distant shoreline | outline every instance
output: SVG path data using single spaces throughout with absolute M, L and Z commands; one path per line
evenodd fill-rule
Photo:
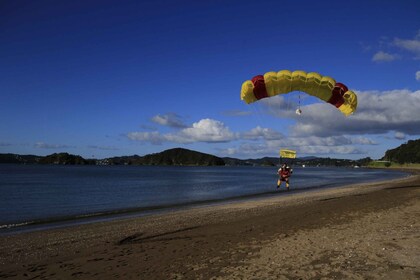
M 64 152 L 51 154 L 46 156 L 10 154 L 0 154 L 0 163 L 35 164 L 75 165 L 126 165 L 167 166 L 275 166 L 279 165 L 279 157 L 265 157 L 253 159 L 242 159 L 227 157 L 220 157 L 213 155 L 183 148 L 174 148 L 157 153 L 149 154 L 142 156 L 137 155 L 125 156 L 118 156 L 101 159 L 90 158 L 86 159 L 78 155 L 69 154 Z M 359 166 L 366 166 L 371 159 L 367 158 L 356 160 L 328 158 L 314 157 L 305 157 L 293 159 L 293 163 L 298 166 L 306 165 L 307 166 L 344 166 L 348 167 Z

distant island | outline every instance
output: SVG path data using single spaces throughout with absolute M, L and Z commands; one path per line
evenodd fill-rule
M 182 148 L 175 148 L 156 153 L 150 154 L 143 156 L 136 155 L 128 156 L 114 157 L 102 159 L 85 159 L 80 156 L 67 153 L 56 153 L 46 156 L 7 154 L 0 154 L 0 163 L 27 164 L 45 164 L 68 165 L 152 165 L 175 166 L 275 166 L 279 164 L 279 157 L 265 157 L 257 159 L 240 159 L 228 157 L 223 158 L 208 154 Z M 384 156 L 380 161 L 387 163 L 395 162 L 399 164 L 410 163 L 420 163 L 420 139 L 416 140 L 411 140 L 394 149 L 386 151 Z M 366 166 L 375 161 L 368 157 L 357 160 L 313 157 L 298 158 L 293 160 L 293 164 L 299 166 L 336 166 L 343 167 Z

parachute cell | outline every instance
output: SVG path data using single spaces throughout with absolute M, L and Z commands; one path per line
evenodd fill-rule
M 263 75 L 256 76 L 250 80 L 245 81 L 242 85 L 241 94 L 241 99 L 248 104 L 252 103 L 264 98 L 275 96 L 275 95 L 288 93 L 292 91 L 301 91 L 318 98 L 333 105 L 340 110 L 343 114 L 347 116 L 353 113 L 357 107 L 357 97 L 355 93 L 347 88 L 344 84 L 338 83 L 332 78 L 327 76 L 323 76 L 318 73 L 314 72 L 307 73 L 303 71 L 296 71 L 292 72 L 288 70 L 282 70 L 278 72 L 268 72 Z
M 296 158 L 296 151 L 292 150 L 282 149 L 280 151 L 280 157 L 285 158 Z

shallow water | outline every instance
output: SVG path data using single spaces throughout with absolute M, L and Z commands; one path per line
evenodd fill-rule
M 72 220 L 88 216 L 100 216 L 105 214 L 130 213 L 203 203 L 211 203 L 241 198 L 251 199 L 263 195 L 281 195 L 283 192 L 276 189 L 277 167 L 179 167 L 145 166 L 66 166 L 44 165 L 7 165 L 0 165 L 0 230 L 35 223 L 43 223 Z M 291 183 L 291 189 L 304 191 L 327 187 L 342 186 L 355 183 L 391 179 L 406 176 L 405 173 L 392 171 L 360 168 L 295 168 Z

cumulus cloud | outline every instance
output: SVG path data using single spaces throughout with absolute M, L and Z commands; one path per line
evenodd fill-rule
M 182 130 L 176 135 L 172 135 L 174 140 L 179 139 L 178 141 L 191 142 L 227 142 L 232 140 L 236 138 L 235 134 L 228 129 L 222 122 L 216 120 L 210 119 L 203 119 L 198 122 L 193 123 L 192 127 L 189 127 Z
M 401 140 L 410 135 L 420 135 L 420 113 L 418 109 L 420 102 L 420 91 L 399 90 L 391 91 L 371 91 L 357 92 L 358 98 L 358 108 L 354 115 L 346 117 L 333 106 L 324 102 L 319 102 L 302 107 L 303 115 L 297 116 L 293 110 L 279 110 L 279 106 L 286 106 L 283 98 L 272 98 L 272 102 L 267 103 L 262 107 L 278 117 L 295 120 L 291 124 L 287 136 L 282 133 L 271 128 L 258 126 L 243 132 L 233 132 L 223 122 L 208 118 L 197 121 L 189 126 L 170 133 L 163 133 L 158 131 L 148 132 L 133 132 L 126 134 L 129 139 L 136 141 L 155 144 L 169 143 L 187 144 L 199 142 L 212 143 L 226 143 L 236 141 L 237 147 L 224 148 L 221 152 L 228 155 L 251 157 L 269 155 L 283 147 L 295 149 L 301 154 L 327 155 L 332 156 L 351 154 L 357 154 L 364 155 L 369 150 L 367 146 L 379 144 L 367 136 L 394 133 L 394 138 Z
M 417 71 L 416 74 L 416 80 L 419 81 L 420 81 L 420 71 Z
M 133 132 L 126 134 L 129 139 L 145 143 L 149 143 L 157 145 L 169 142 L 171 143 L 186 144 L 201 142 L 211 143 L 232 142 L 236 141 L 240 146 L 238 147 L 230 147 L 219 151 L 225 155 L 246 156 L 252 157 L 269 155 L 276 151 L 282 147 L 286 147 L 298 150 L 301 154 L 363 154 L 366 152 L 360 149 L 359 146 L 368 145 L 375 145 L 378 143 L 366 137 L 334 134 L 336 135 L 298 135 L 286 136 L 280 132 L 270 128 L 258 126 L 244 132 L 232 132 L 223 122 L 212 119 L 203 119 L 187 127 L 173 133 L 162 133 L 157 131 L 149 132 Z M 330 106 L 335 114 L 336 109 Z M 307 109 L 314 110 L 310 105 Z
M 249 131 L 242 134 L 240 138 L 251 140 L 258 140 L 262 139 L 267 140 L 275 140 L 279 139 L 284 138 L 284 135 L 272 129 L 268 128 L 263 128 L 259 126 L 257 126 Z
M 255 157 L 271 155 L 275 156 L 280 148 L 287 148 L 297 150 L 298 154 L 328 155 L 363 154 L 367 154 L 366 150 L 359 146 L 372 145 L 377 145 L 377 143 L 369 138 L 358 136 L 334 136 L 328 137 L 306 136 L 304 137 L 284 137 L 280 139 L 259 141 L 253 141 L 241 143 L 238 147 L 232 147 L 221 150 L 221 153 L 233 156 L 233 155 L 241 157 Z
M 181 117 L 178 115 L 174 113 L 169 113 L 167 114 L 161 115 L 157 115 L 153 117 L 152 116 L 152 121 L 158 124 L 165 126 L 177 128 L 183 128 L 187 127 L 183 122 Z
M 377 54 L 376 52 L 372 58 L 372 61 L 377 62 L 387 62 L 396 60 L 398 57 L 398 55 L 396 55 L 388 53 L 382 51 L 378 51 Z
M 366 137 L 338 136 L 321 137 L 315 136 L 306 136 L 302 137 L 288 137 L 280 140 L 268 141 L 266 143 L 267 147 L 271 149 L 278 147 L 289 147 L 303 151 L 304 150 L 313 149 L 313 147 L 329 147 L 336 148 L 340 146 L 365 145 L 376 145 L 378 144 L 374 141 Z
M 337 145 L 339 146 L 331 145 L 324 146 L 322 145 L 303 145 L 301 146 L 297 145 L 295 146 L 287 145 L 286 142 L 282 145 L 280 142 L 275 143 L 271 142 L 261 143 L 242 143 L 239 147 L 235 148 L 230 148 L 220 151 L 225 154 L 238 156 L 243 157 L 255 157 L 264 156 L 268 155 L 277 156 L 277 153 L 281 147 L 285 147 L 297 150 L 298 154 L 317 155 L 329 155 L 327 156 L 335 155 L 358 154 L 365 154 L 367 152 L 355 146 L 349 145 Z M 294 143 L 297 144 L 302 144 L 303 140 L 302 139 L 301 143 Z M 290 140 L 286 141 L 289 142 L 293 142 Z
M 263 106 L 269 107 L 275 110 L 284 109 L 294 108 L 298 106 L 298 103 L 293 98 L 293 93 L 289 93 L 288 95 L 279 95 L 272 97 L 268 99 L 263 99 L 259 102 L 265 105 Z M 304 95 L 299 97 L 302 99 L 306 99 L 308 96 Z
M 341 155 L 348 154 L 366 154 L 366 152 L 354 146 L 337 146 L 333 147 L 327 146 L 305 146 L 300 149 L 300 153 L 307 154 L 328 154 L 326 155 L 335 154 L 343 154 Z
M 208 143 L 223 142 L 228 142 L 237 138 L 237 135 L 233 132 L 221 122 L 213 119 L 202 119 L 191 126 L 180 130 L 175 133 L 162 134 L 156 131 L 152 132 L 132 132 L 127 134 L 129 139 L 144 142 L 149 142 L 153 144 L 161 144 L 164 142 L 185 143 L 204 142 Z
M 293 136 L 304 136 L 308 135 L 321 136 L 368 134 L 378 134 L 387 133 L 391 131 L 398 131 L 410 135 L 420 135 L 420 113 L 419 109 L 420 99 L 420 91 L 398 90 L 381 92 L 375 91 L 358 92 L 358 107 L 355 114 L 346 118 L 337 110 L 334 107 L 319 103 L 306 106 L 302 108 L 303 112 L 301 116 L 297 117 L 290 113 L 279 113 L 294 118 L 297 122 L 291 132 Z

